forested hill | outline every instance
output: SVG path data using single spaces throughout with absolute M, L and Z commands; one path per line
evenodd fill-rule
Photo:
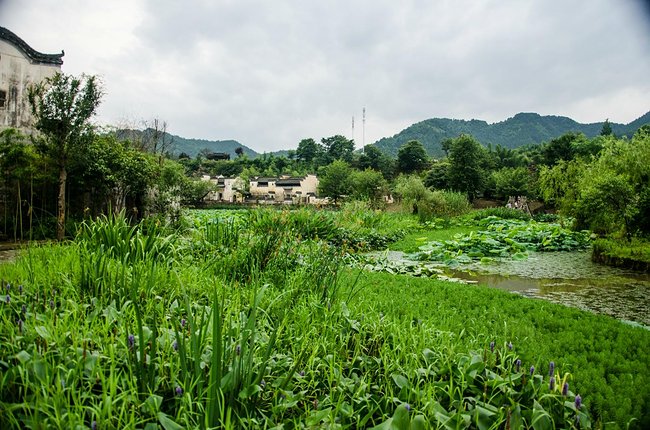
M 231 154 L 230 155 L 232 159 L 236 158 L 235 150 L 240 147 L 244 150 L 244 153 L 250 158 L 254 158 L 259 155 L 257 152 L 251 149 L 235 140 L 218 140 L 214 141 L 201 139 L 189 139 L 174 135 L 170 135 L 173 139 L 173 153 L 177 154 L 184 153 L 192 157 L 194 157 L 202 150 L 207 148 L 210 152 L 219 152 Z
M 260 154 L 235 140 L 217 140 L 193 139 L 183 137 L 164 132 L 159 138 L 159 142 L 165 142 L 165 146 L 170 146 L 170 152 L 176 155 L 184 153 L 194 158 L 200 152 L 206 148 L 209 152 L 226 153 L 230 154 L 232 160 L 237 157 L 235 150 L 240 147 L 249 158 L 255 158 Z M 134 140 L 148 140 L 155 131 L 151 129 L 145 130 L 119 130 L 117 133 L 119 138 Z
M 560 136 L 568 132 L 581 132 L 592 138 L 601 132 L 603 123 L 581 124 L 567 117 L 555 116 L 544 116 L 534 113 L 520 113 L 502 122 L 491 124 L 481 120 L 464 120 L 441 118 L 428 119 L 410 126 L 394 136 L 381 139 L 374 144 L 382 151 L 393 156 L 397 155 L 399 147 L 410 140 L 417 140 L 421 142 L 431 156 L 440 157 L 444 155 L 440 142 L 448 138 L 454 138 L 461 134 L 469 134 L 473 136 L 484 145 L 492 144 L 510 148 L 514 148 L 529 144 L 538 144 Z M 650 122 L 650 111 L 643 116 L 628 124 L 610 123 L 613 133 L 618 136 L 631 136 L 641 126 Z

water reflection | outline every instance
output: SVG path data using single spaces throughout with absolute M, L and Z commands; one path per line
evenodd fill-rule
M 508 260 L 485 265 L 473 264 L 452 271 L 453 276 L 531 297 L 535 297 L 611 316 L 623 320 L 635 322 L 650 327 L 650 274 L 642 273 L 595 264 L 591 261 L 589 252 L 560 252 L 556 253 L 532 253 L 527 260 L 520 261 Z

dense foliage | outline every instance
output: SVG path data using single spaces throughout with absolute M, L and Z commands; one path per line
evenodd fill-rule
M 454 264 L 478 260 L 482 262 L 488 262 L 497 257 L 511 257 L 517 259 L 525 259 L 529 251 L 549 252 L 556 251 L 568 251 L 584 249 L 590 245 L 589 232 L 578 232 L 569 230 L 558 224 L 540 223 L 533 221 L 506 220 L 493 216 L 479 220 L 480 230 L 464 235 L 456 235 L 453 239 L 440 242 L 430 242 L 421 246 L 417 258 L 421 260 L 430 260 L 441 261 Z
M 633 426 L 644 427 L 650 418 L 643 406 L 648 400 L 648 332 L 584 312 L 481 288 L 348 270 L 342 266 L 343 253 L 368 233 L 418 229 L 413 219 L 368 210 L 367 205 L 347 204 L 340 214 L 307 210 L 199 212 L 182 219 L 182 234 L 164 230 L 154 221 L 131 227 L 122 215 L 85 223 L 73 244 L 31 248 L 15 263 L 0 265 L 3 291 L 0 313 L 0 424 L 2 428 L 41 427 L 153 428 L 272 427 L 280 424 L 353 428 L 501 427 L 572 428 L 614 421 L 622 427 L 634 416 Z
M 376 144 L 381 150 L 395 157 L 401 145 L 411 140 L 418 140 L 423 144 L 430 156 L 439 157 L 445 155 L 442 143 L 445 139 L 454 138 L 461 134 L 471 135 L 486 145 L 490 144 L 512 149 L 525 145 L 535 145 L 543 143 L 569 132 L 577 132 L 582 133 L 589 137 L 595 137 L 600 134 L 604 123 L 580 124 L 566 117 L 550 116 L 543 116 L 533 113 L 519 113 L 513 117 L 501 122 L 493 124 L 478 120 L 463 120 L 440 118 L 428 119 L 412 125 L 403 130 L 394 136 L 380 139 Z M 620 136 L 624 135 L 632 136 L 637 129 L 650 121 L 650 112 L 627 125 L 608 122 L 614 134 Z

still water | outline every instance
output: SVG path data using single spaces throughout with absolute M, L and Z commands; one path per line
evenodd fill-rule
M 489 264 L 476 264 L 455 269 L 451 273 L 454 277 L 479 283 L 531 297 L 540 298 L 598 313 L 605 314 L 624 321 L 643 325 L 650 329 L 650 274 L 615 268 L 594 263 L 590 259 L 590 251 L 575 252 L 531 253 L 527 259 L 521 261 L 507 260 Z

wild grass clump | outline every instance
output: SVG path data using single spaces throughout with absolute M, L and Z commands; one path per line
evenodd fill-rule
M 420 228 L 419 224 L 411 217 L 405 217 L 398 214 L 392 214 L 371 208 L 367 202 L 359 201 L 353 201 L 344 204 L 340 212 L 336 214 L 336 222 L 339 227 L 339 234 L 330 242 L 336 246 L 349 248 L 356 251 L 384 250 L 390 244 L 404 237 L 408 232 Z
M 421 222 L 427 222 L 439 217 L 448 218 L 458 216 L 467 213 L 471 210 L 471 205 L 466 195 L 463 193 L 448 191 L 437 190 L 428 192 L 425 197 L 418 205 L 418 216 Z
M 478 221 L 490 217 L 497 217 L 503 219 L 508 219 L 521 220 L 525 221 L 531 219 L 531 216 L 527 213 L 521 210 L 505 207 L 496 207 L 492 208 L 487 208 L 474 211 L 466 217 L 472 220 Z
M 145 221 L 139 224 L 130 225 L 123 211 L 114 214 L 103 215 L 94 221 L 83 221 L 75 240 L 91 252 L 98 252 L 114 259 L 131 263 L 148 260 L 164 260 L 173 258 L 176 237 L 172 234 L 166 235 L 160 224 Z
M 280 232 L 296 236 L 300 240 L 330 240 L 338 235 L 338 228 L 329 212 L 319 211 L 309 208 L 300 208 L 300 209 L 289 211 L 278 211 L 266 209 L 251 210 L 248 220 L 251 230 L 256 234 L 274 234 Z
M 639 238 L 632 238 L 631 240 L 623 239 L 601 238 L 593 241 L 592 256 L 592 260 L 608 265 L 633 269 L 648 272 L 650 272 L 650 240 Z

